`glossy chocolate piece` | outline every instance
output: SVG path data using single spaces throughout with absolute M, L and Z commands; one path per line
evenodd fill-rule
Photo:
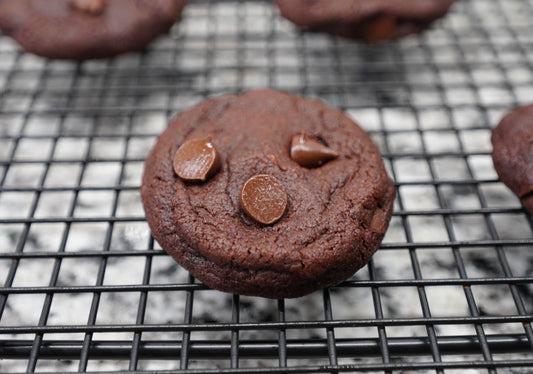
M 375 42 L 388 41 L 394 39 L 396 31 L 397 25 L 397 17 L 391 15 L 383 14 L 378 16 L 373 20 L 369 24 L 366 29 L 365 34 L 365 40 L 369 42 Z
M 214 145 L 213 145 L 211 135 L 204 138 L 192 139 L 185 142 L 179 147 L 175 154 L 173 161 L 173 167 L 176 174 L 183 180 L 197 182 L 203 182 L 214 175 L 220 169 L 221 165 L 220 157 Z
M 533 214 L 533 194 L 528 194 L 530 195 L 526 195 L 521 198 L 521 201 L 526 210 L 532 214 Z
M 533 185 L 531 184 L 524 184 L 519 187 L 519 189 L 518 196 L 521 198 L 525 197 L 528 195 L 529 195 L 533 194 Z
M 319 166 L 326 162 L 338 157 L 339 153 L 324 145 L 317 140 L 303 133 L 302 134 L 294 135 L 292 138 L 290 154 L 291 158 L 301 166 L 304 167 L 310 168 Z
M 283 215 L 287 206 L 287 194 L 285 188 L 281 182 L 273 176 L 265 174 L 259 174 L 247 180 L 242 187 L 240 195 L 240 203 L 243 210 L 252 218 L 256 221 L 262 224 L 267 225 L 271 224 L 279 220 Z
M 104 10 L 106 4 L 105 3 L 106 0 L 70 0 L 70 4 L 72 8 L 91 15 L 97 15 L 101 14 Z

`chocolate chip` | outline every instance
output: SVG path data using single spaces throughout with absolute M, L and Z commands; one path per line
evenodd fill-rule
M 173 163 L 173 167 L 176 174 L 181 178 L 187 181 L 192 181 L 201 182 L 205 181 L 216 173 L 221 168 L 221 161 L 218 153 L 212 142 L 212 136 L 208 136 L 205 138 L 193 139 L 185 142 L 179 147 L 174 156 Z
M 519 189 L 518 196 L 521 198 L 533 193 L 533 184 L 522 184 Z
M 254 176 L 246 181 L 241 189 L 240 198 L 240 203 L 243 210 L 252 218 L 256 221 L 262 224 L 267 225 L 271 224 L 279 220 L 283 215 L 286 209 L 287 203 L 287 194 L 283 185 L 278 179 L 273 176 L 265 174 L 260 174 Z
M 366 41 L 371 42 L 375 42 L 391 40 L 394 38 L 397 24 L 397 20 L 395 16 L 390 15 L 382 14 L 370 22 L 366 29 L 365 36 Z
M 70 0 L 70 3 L 73 8 L 91 15 L 98 15 L 102 13 L 105 7 L 105 0 Z
M 529 194 L 522 197 L 521 196 L 521 201 L 527 211 L 533 214 L 533 194 Z
M 339 155 L 337 152 L 322 144 L 318 141 L 302 133 L 303 134 L 295 135 L 292 138 L 290 153 L 291 158 L 301 166 L 309 168 L 319 166 L 326 162 L 335 158 Z

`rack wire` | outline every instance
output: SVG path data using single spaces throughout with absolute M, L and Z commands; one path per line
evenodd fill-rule
M 78 63 L 46 60 L 21 52 L 7 36 L 0 36 L 0 372 L 70 372 L 273 373 L 338 373 L 353 372 L 418 373 L 529 373 L 533 368 L 533 331 L 531 325 L 533 305 L 533 222 L 514 195 L 498 180 L 491 163 L 490 130 L 508 109 L 533 102 L 533 0 L 463 0 L 456 3 L 449 15 L 424 34 L 384 45 L 367 45 L 322 34 L 302 33 L 280 17 L 272 4 L 265 1 L 190 1 L 180 24 L 144 51 L 107 60 Z M 138 191 L 144 160 L 154 141 L 173 114 L 212 95 L 267 86 L 319 99 L 350 114 L 372 135 L 397 186 L 395 211 L 384 243 L 368 265 L 342 284 L 298 299 L 274 300 L 225 294 L 200 285 L 168 257 L 151 237 L 143 215 Z

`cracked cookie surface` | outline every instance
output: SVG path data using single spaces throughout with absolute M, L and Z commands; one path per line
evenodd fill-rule
M 393 185 L 386 173 L 378 151 L 368 135 L 342 112 L 329 108 L 319 101 L 306 99 L 271 90 L 257 90 L 238 95 L 225 95 L 207 100 L 175 116 L 161 135 L 146 162 L 141 191 L 147 219 L 154 236 L 164 249 L 197 278 L 208 286 L 225 291 L 273 298 L 296 297 L 341 282 L 367 263 L 370 257 L 380 244 L 389 222 L 395 193 Z M 250 218 L 241 208 L 239 198 L 243 184 L 253 176 L 265 174 L 275 177 L 285 188 L 288 202 L 283 216 L 273 224 L 263 225 Z M 173 171 L 172 160 L 180 145 L 188 139 L 210 137 L 221 158 L 221 170 L 204 183 L 189 183 L 180 179 Z M 291 137 L 302 132 L 321 140 L 340 155 L 334 159 L 314 168 L 302 167 L 290 157 Z

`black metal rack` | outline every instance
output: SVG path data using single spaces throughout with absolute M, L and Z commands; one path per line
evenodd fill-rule
M 533 368 L 533 255 L 533 221 L 513 195 L 498 180 L 491 164 L 490 130 L 509 108 L 533 102 L 533 0 L 459 0 L 449 15 L 424 34 L 385 45 L 366 45 L 325 35 L 300 33 L 281 18 L 269 1 L 191 1 L 180 24 L 146 50 L 109 60 L 78 63 L 45 60 L 22 52 L 5 35 L 0 37 L 0 372 L 162 371 L 176 373 L 333 373 L 345 372 L 436 373 L 529 373 Z M 154 243 L 144 219 L 138 191 L 143 162 L 154 141 L 174 113 L 214 94 L 242 91 L 259 87 L 270 87 L 319 98 L 353 116 L 375 138 L 398 191 L 394 215 L 386 239 L 368 266 L 340 285 L 296 300 L 271 300 L 224 294 L 195 282 Z

